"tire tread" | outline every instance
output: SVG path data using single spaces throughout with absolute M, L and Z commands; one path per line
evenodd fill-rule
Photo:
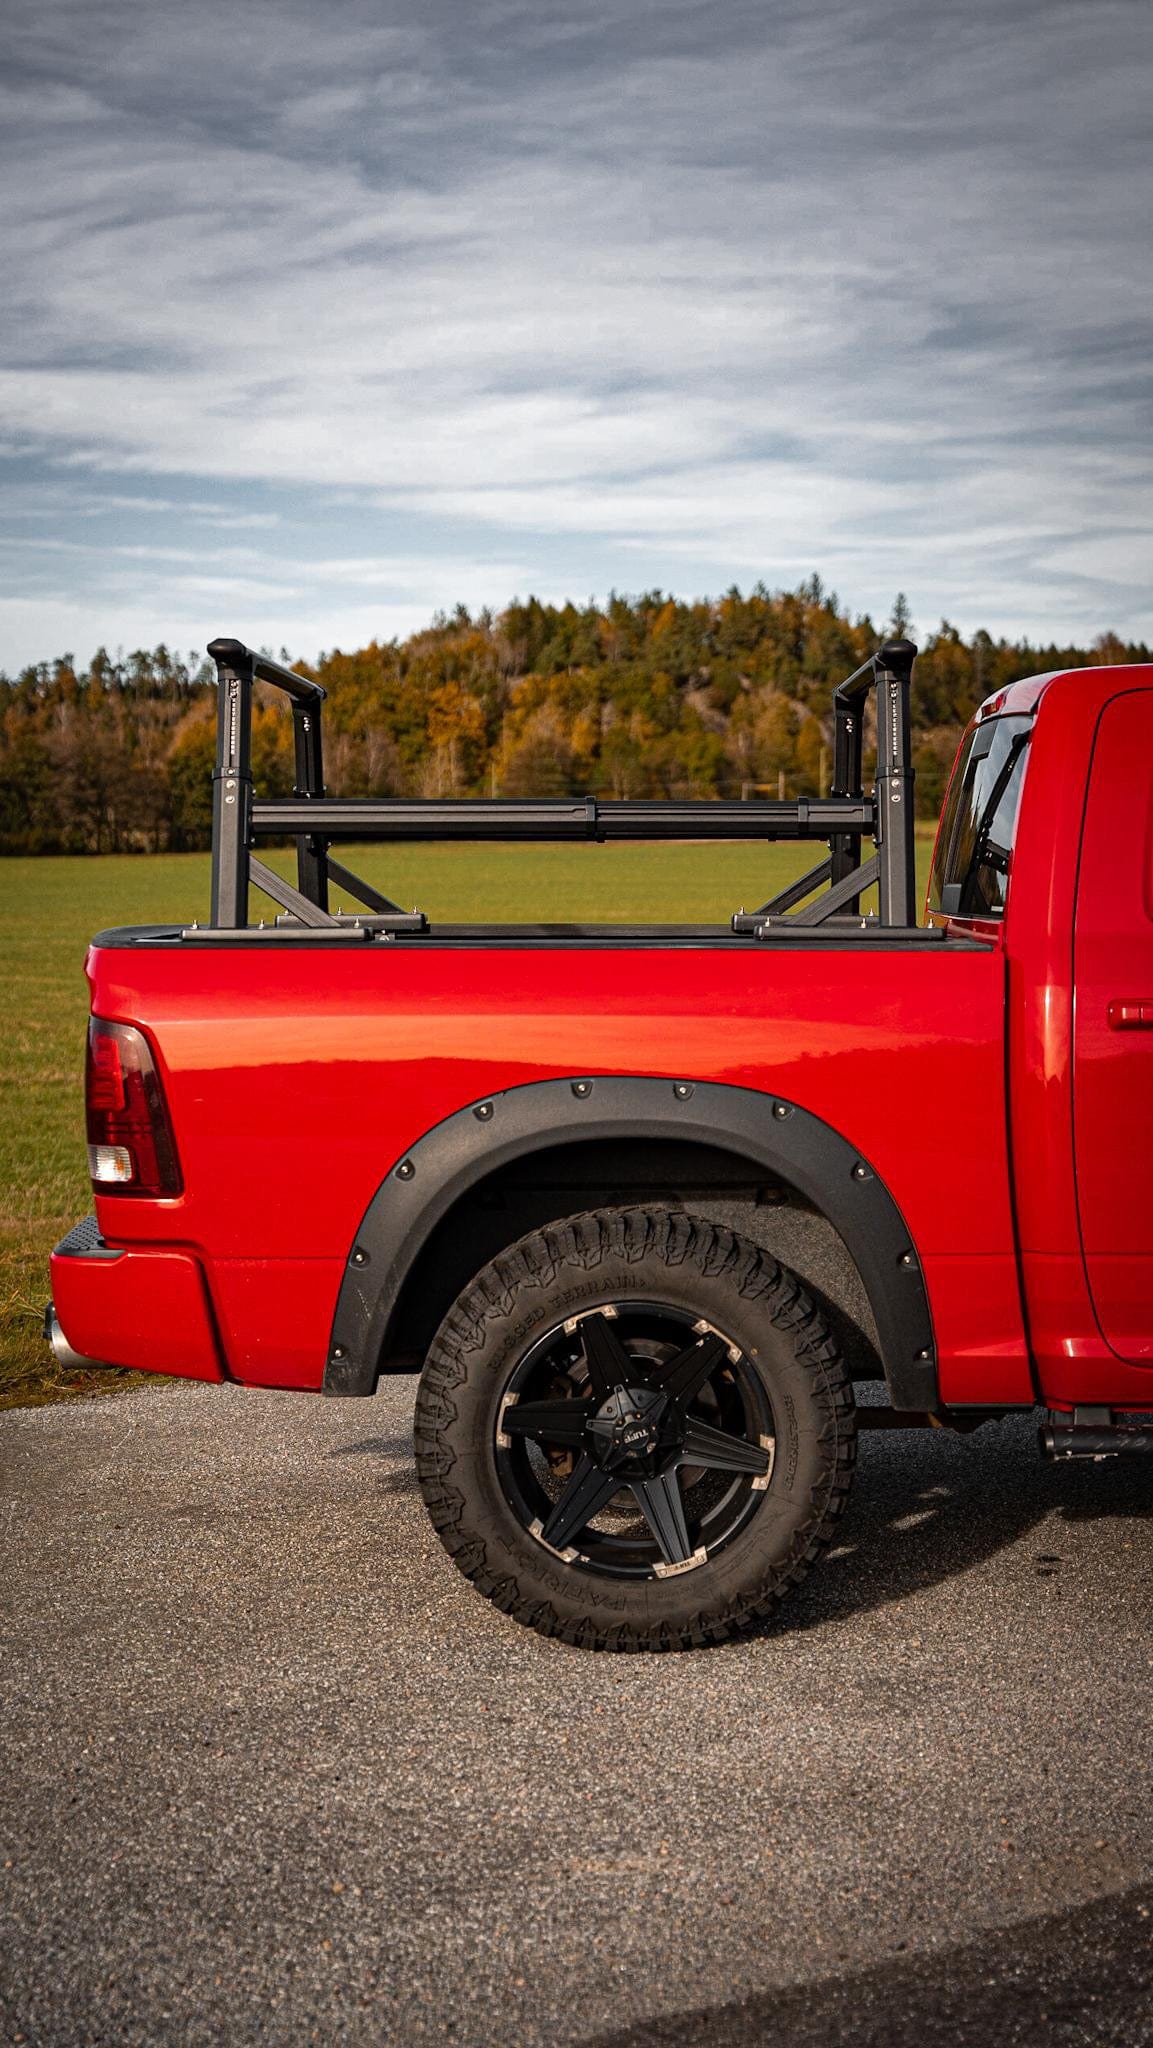
M 770 1617 L 828 1547 L 848 1494 L 857 1452 L 852 1388 L 837 1344 L 821 1313 L 793 1274 L 762 1249 L 728 1229 L 680 1211 L 632 1207 L 585 1212 L 535 1231 L 495 1256 L 455 1301 L 432 1342 L 420 1380 L 414 1421 L 418 1479 L 434 1529 L 459 1570 L 498 1608 L 539 1633 L 586 1649 L 665 1652 L 719 1642 Z M 678 1624 L 663 1618 L 646 1625 L 563 1616 L 536 1590 L 523 1589 L 513 1572 L 491 1567 L 482 1537 L 464 1527 L 466 1496 L 451 1480 L 456 1459 L 445 1434 L 460 1413 L 454 1397 L 468 1376 L 469 1360 L 483 1348 L 488 1319 L 510 1315 L 525 1287 L 547 1291 L 565 1265 L 592 1272 L 609 1257 L 638 1263 L 652 1256 L 667 1265 L 695 1264 L 704 1277 L 725 1280 L 745 1300 L 763 1302 L 773 1325 L 791 1338 L 814 1383 L 814 1392 L 824 1417 L 818 1440 L 830 1453 L 821 1484 L 812 1487 L 808 1514 L 795 1532 L 787 1556 L 743 1593 Z

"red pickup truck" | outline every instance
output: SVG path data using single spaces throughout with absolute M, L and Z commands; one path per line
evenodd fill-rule
M 370 1398 L 383 1374 L 419 1371 L 415 1457 L 431 1518 L 462 1573 L 520 1622 L 584 1647 L 669 1650 L 717 1640 L 773 1610 L 827 1544 L 848 1494 L 858 1426 L 973 1425 L 1041 1404 L 1047 1454 L 1097 1457 L 1153 1447 L 1153 666 L 1083 670 L 1023 680 L 984 704 L 963 737 L 938 830 L 925 925 L 915 905 L 908 704 L 914 648 L 892 642 L 835 692 L 833 791 L 820 800 L 693 803 L 341 800 L 323 794 L 320 687 L 233 641 L 214 641 L 219 693 L 211 923 L 103 931 L 91 944 L 87 1116 L 95 1211 L 54 1250 L 47 1330 L 61 1357 L 250 1385 Z M 341 840 L 795 838 L 826 842 L 817 866 L 769 903 L 712 927 L 435 927 L 393 903 L 334 857 Z M 295 726 L 296 794 L 259 800 L 249 766 L 253 687 L 260 679 L 289 695 Z M 255 857 L 259 838 L 296 840 L 295 886 Z M 876 693 L 876 777 L 862 782 L 864 714 Z M 854 1408 L 853 1384 L 884 1381 L 888 1399 Z M 249 923 L 254 885 L 279 907 L 271 922 Z

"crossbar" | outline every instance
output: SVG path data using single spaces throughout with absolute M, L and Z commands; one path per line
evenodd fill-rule
M 320 803 L 292 798 L 260 800 L 251 807 L 251 831 L 257 836 L 283 836 L 320 829 L 328 839 L 568 841 L 733 840 L 826 839 L 833 828 L 859 836 L 873 833 L 876 813 L 871 797 L 844 804 L 831 799 L 724 801 L 602 801 L 592 797 L 570 801 L 338 799 L 326 798 Z

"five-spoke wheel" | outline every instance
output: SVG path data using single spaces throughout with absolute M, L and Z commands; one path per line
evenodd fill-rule
M 461 1570 L 494 1602 L 539 1631 L 588 1647 L 672 1649 L 718 1640 L 770 1612 L 828 1542 L 848 1490 L 855 1446 L 851 1390 L 829 1328 L 794 1276 L 756 1246 L 718 1225 L 672 1210 L 601 1210 L 563 1220 L 510 1245 L 465 1290 L 441 1325 L 422 1374 L 415 1419 L 418 1474 L 434 1525 Z
M 609 1574 L 659 1577 L 696 1567 L 740 1528 L 771 1475 L 774 1442 L 770 1404 L 739 1343 L 669 1303 L 620 1301 L 600 1304 L 543 1335 L 513 1368 L 497 1414 L 498 1469 L 510 1502 L 532 1535 L 568 1562 Z

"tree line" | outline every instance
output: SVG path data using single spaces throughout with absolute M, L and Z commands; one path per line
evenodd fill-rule
M 498 614 L 458 608 L 407 639 L 330 653 L 301 669 L 325 684 L 326 786 L 337 795 L 699 797 L 820 794 L 828 787 L 831 756 L 831 692 L 888 634 L 910 625 L 904 598 L 880 631 L 867 616 L 853 620 L 815 576 L 793 592 L 732 589 L 720 600 L 680 601 L 656 591 L 579 606 L 515 601 Z M 0 679 L 0 852 L 88 853 L 201 849 L 210 843 L 215 674 L 205 658 L 181 659 L 162 646 L 114 660 L 102 649 L 84 670 L 66 656 Z M 1149 648 L 1103 633 L 1090 648 L 1012 642 L 980 630 L 968 639 L 945 621 L 921 647 L 912 702 L 918 812 L 936 815 L 960 730 L 981 699 L 1021 676 L 1066 667 L 1150 660 Z M 269 795 L 288 794 L 293 784 L 291 725 L 281 699 L 261 686 L 253 723 L 256 785 Z

